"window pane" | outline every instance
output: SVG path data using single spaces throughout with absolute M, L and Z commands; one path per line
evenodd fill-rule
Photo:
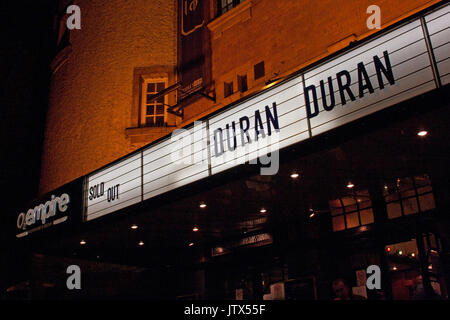
M 370 224 L 374 222 L 373 210 L 372 209 L 368 209 L 360 212 L 361 222 L 362 225 Z
M 410 190 L 409 190 L 401 192 L 401 196 L 402 198 L 406 198 L 414 196 L 416 196 L 416 193 L 414 189 Z
M 157 105 L 156 108 L 156 114 L 159 115 L 164 114 L 164 106 L 161 105 Z
M 163 126 L 164 124 L 164 117 L 162 117 L 158 116 L 157 118 L 156 116 L 156 124 L 154 125 L 159 126 Z
M 401 206 L 399 202 L 393 202 L 395 203 L 391 203 L 387 204 L 387 208 L 388 218 L 391 219 L 397 218 L 402 216 L 401 210 Z
M 418 176 L 414 177 L 416 184 L 416 186 L 420 186 L 431 185 L 431 182 L 429 176 L 425 174 L 425 175 Z
M 417 192 L 419 193 L 417 194 L 420 194 L 432 192 L 432 187 L 430 186 L 426 186 L 424 187 L 418 188 Z
M 345 229 L 345 227 L 344 216 L 339 216 L 337 217 L 333 217 L 332 219 L 333 227 L 333 231 L 340 231 Z
M 165 83 L 157 83 L 157 92 L 158 92 L 162 91 L 165 87 Z
M 238 75 L 238 89 L 240 92 L 244 92 L 248 90 L 247 79 L 247 75 Z
M 333 216 L 336 215 L 343 214 L 343 209 L 341 208 L 331 208 L 331 213 Z
M 265 74 L 265 72 L 264 61 L 263 61 L 255 65 L 254 66 L 254 79 L 256 80 L 264 76 Z
M 359 222 L 358 213 L 354 213 L 346 215 L 347 221 L 347 228 L 353 228 L 359 226 Z
M 417 198 L 413 197 L 415 198 L 411 198 L 403 200 L 402 203 L 404 211 L 404 214 L 407 215 L 411 214 L 418 213 L 418 211 Z
M 233 94 L 233 82 L 224 82 L 224 97 L 227 97 Z
M 359 203 L 359 208 L 362 209 L 368 208 L 372 206 L 372 204 L 370 200 L 368 201 L 363 201 Z
M 147 104 L 154 103 L 155 102 L 154 98 L 153 100 L 150 99 L 153 94 L 154 96 L 154 93 L 150 94 L 148 94 L 147 97 Z
M 156 92 L 155 91 L 155 83 L 148 83 L 147 86 L 147 92 L 152 93 Z
M 399 179 L 398 182 L 398 186 L 400 191 L 404 191 L 413 189 L 413 183 L 411 178 L 407 177 L 408 178 Z
M 399 201 L 399 194 L 397 193 L 392 193 L 394 194 L 390 194 L 385 196 L 385 200 L 386 202 Z
M 146 114 L 149 115 L 154 115 L 154 107 L 153 105 L 149 105 L 147 106 L 147 110 Z
M 425 211 L 430 210 L 435 208 L 435 204 L 434 197 L 432 193 L 430 193 L 420 196 L 419 197 L 420 207 L 422 211 Z
M 154 126 L 154 118 L 152 117 L 147 117 L 146 120 L 146 125 L 150 126 Z
M 343 197 L 342 200 L 342 202 L 344 205 L 346 207 L 350 205 L 356 204 L 356 200 L 352 197 Z
M 155 100 L 156 101 L 156 103 L 163 104 L 164 104 L 164 96 L 162 96 Z

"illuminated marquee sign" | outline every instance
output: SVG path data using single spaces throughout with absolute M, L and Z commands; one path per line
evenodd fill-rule
M 431 13 L 425 16 L 425 19 L 433 51 L 436 61 L 438 71 L 442 85 L 450 84 L 450 30 L 449 26 L 450 16 L 450 6 L 446 6 L 446 7 Z
M 154 143 L 118 162 L 86 177 L 85 198 L 85 220 L 91 220 L 245 163 L 260 159 L 265 155 L 316 136 L 434 89 L 450 82 L 450 5 L 414 20 L 307 70 L 242 102 L 229 107 L 204 119 L 202 123 L 183 130 L 177 138 L 167 137 Z M 174 160 L 173 155 L 182 149 L 182 159 Z M 181 145 L 177 139 L 181 137 L 185 140 Z
M 309 71 L 304 74 L 307 106 L 312 137 L 380 110 L 411 98 L 436 88 L 429 54 L 420 20 L 418 19 L 399 28 Z
M 111 166 L 97 172 L 87 177 L 85 197 L 86 211 L 86 220 L 91 220 L 134 204 L 141 201 L 141 180 L 142 176 L 141 171 L 142 162 L 140 152 L 124 159 Z

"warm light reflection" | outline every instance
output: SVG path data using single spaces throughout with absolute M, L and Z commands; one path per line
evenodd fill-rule
M 347 185 L 347 188 L 351 189 L 352 188 L 355 186 L 350 180 Z
M 195 232 L 199 231 L 199 228 L 197 227 L 193 227 L 192 231 L 193 229 L 193 232 Z
M 195 244 L 192 242 L 190 242 L 189 245 L 191 247 Z
M 134 224 L 134 225 L 131 226 L 131 229 L 135 230 L 138 229 L 138 226 Z
M 260 211 L 260 213 L 265 213 L 268 211 L 264 208 L 261 208 Z
M 427 135 L 428 133 L 428 131 L 422 130 L 418 132 L 417 135 L 421 137 L 423 137 Z
M 85 245 L 86 243 L 86 241 L 85 240 L 81 240 L 80 243 L 80 245 Z
M 295 172 L 293 173 L 289 176 L 293 179 L 297 179 L 299 176 L 299 174 Z
M 206 203 L 200 203 L 199 207 L 201 208 L 205 208 L 207 206 Z
M 138 244 L 139 246 L 143 246 L 144 244 L 143 240 L 142 242 L 141 240 Z

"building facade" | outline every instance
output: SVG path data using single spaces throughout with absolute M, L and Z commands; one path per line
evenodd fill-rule
M 345 278 L 354 293 L 372 299 L 448 298 L 450 226 L 445 210 L 448 200 L 448 138 L 450 46 L 449 39 L 450 7 L 442 1 L 277 1 L 261 0 L 101 2 L 97 1 L 62 2 L 55 23 L 59 50 L 54 59 L 41 179 L 41 195 L 17 218 L 17 240 L 30 254 L 30 265 L 36 266 L 30 291 L 39 296 L 92 297 L 108 296 L 183 299 L 334 299 L 333 280 Z M 61 283 L 63 265 L 76 263 L 89 272 L 84 292 L 67 292 Z M 64 29 L 66 6 L 76 3 L 81 9 L 81 30 Z M 366 287 L 367 267 L 375 265 L 381 270 L 381 286 L 376 291 Z M 106 286 L 99 274 L 123 276 L 124 282 Z M 46 273 L 47 265 L 54 266 L 55 274 Z M 370 26 L 380 17 L 380 26 Z M 18 284 L 9 291 L 20 292 Z

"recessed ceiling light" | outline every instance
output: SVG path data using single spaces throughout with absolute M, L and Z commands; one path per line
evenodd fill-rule
M 194 245 L 193 241 L 192 243 L 191 241 L 188 245 L 191 247 Z
M 397 270 L 397 267 L 395 266 L 391 269 L 395 271 Z
M 290 177 L 293 179 L 297 179 L 299 176 L 299 174 L 295 172 L 293 173 L 291 173 Z
M 205 208 L 207 206 L 206 203 L 202 202 L 203 203 L 200 203 L 199 207 L 201 208 Z
M 81 240 L 80 243 L 80 245 L 85 245 L 86 243 L 86 241 L 85 240 Z
M 199 231 L 199 228 L 195 226 L 195 228 L 194 226 L 192 230 L 195 232 Z
M 143 246 L 144 244 L 143 240 L 142 242 L 141 240 L 138 244 L 139 246 Z
M 350 189 L 352 189 L 355 185 L 350 181 L 348 182 L 346 187 Z
M 260 211 L 260 213 L 265 213 L 268 211 L 264 208 L 261 208 Z
M 134 223 L 131 227 L 131 229 L 135 230 L 138 229 L 138 226 L 135 224 Z
M 417 135 L 421 137 L 423 137 L 427 135 L 428 133 L 428 131 L 424 130 L 422 130 L 418 132 Z

